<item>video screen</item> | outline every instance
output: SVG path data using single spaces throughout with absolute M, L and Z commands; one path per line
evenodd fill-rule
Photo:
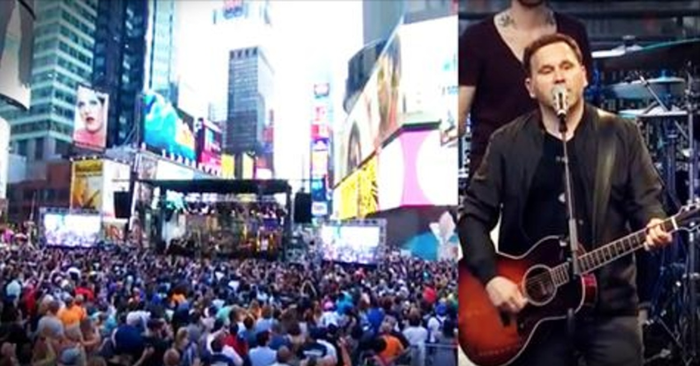
M 194 127 L 194 119 L 180 114 L 172 104 L 159 94 L 149 91 L 144 94 L 143 99 L 144 131 L 144 141 L 149 148 L 155 150 L 159 153 L 164 151 L 189 160 L 194 162 L 196 158 Z
M 106 145 L 106 140 L 108 125 L 109 97 L 107 94 L 82 86 L 78 86 L 76 93 L 73 140 L 75 145 L 83 148 L 95 150 L 103 150 Z
M 221 129 L 214 123 L 200 117 L 197 124 L 200 128 L 197 132 L 198 136 L 198 162 L 206 167 L 217 170 L 221 169 L 222 137 Z
M 73 248 L 89 248 L 95 246 L 100 239 L 101 229 L 101 219 L 99 214 L 92 215 L 84 214 L 56 213 L 48 213 L 44 215 L 43 224 L 44 235 L 47 246 L 57 246 Z
M 377 262 L 382 227 L 375 226 L 325 225 L 321 229 L 321 247 L 323 259 L 329 261 L 370 265 Z
M 379 155 L 377 178 L 379 209 L 383 211 L 398 207 L 413 206 L 453 206 L 458 204 L 457 170 L 458 158 L 458 150 L 456 145 L 444 145 L 441 140 L 441 131 L 437 129 L 417 131 L 402 131 L 400 135 L 386 146 Z
M 1 0 L 0 5 L 0 94 L 16 105 L 29 109 L 31 97 L 31 77 L 34 31 L 33 1 Z

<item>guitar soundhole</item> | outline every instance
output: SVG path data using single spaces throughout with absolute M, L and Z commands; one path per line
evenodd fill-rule
M 551 272 L 548 267 L 540 266 L 534 266 L 527 271 L 523 283 L 523 292 L 531 304 L 542 306 L 549 302 L 556 294 L 556 286 L 553 281 Z

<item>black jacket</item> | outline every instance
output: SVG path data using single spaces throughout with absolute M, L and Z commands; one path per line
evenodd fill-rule
M 541 157 L 545 131 L 541 126 L 541 113 L 537 110 L 520 117 L 496 131 L 492 136 L 483 162 L 471 181 L 466 193 L 458 226 L 458 231 L 467 267 L 484 285 L 495 276 L 495 249 L 489 235 L 500 217 L 499 251 L 513 255 L 524 254 L 529 242 L 522 225 L 523 216 L 530 213 L 524 212 L 530 184 Z M 592 208 L 590 220 L 594 242 L 589 244 L 590 248 L 602 245 L 628 234 L 632 230 L 642 229 L 653 218 L 666 218 L 661 202 L 662 185 L 636 124 L 586 104 L 582 124 L 577 131 L 582 142 L 575 147 L 577 155 L 594 157 L 583 164 L 581 173 L 587 202 Z M 596 271 L 598 282 L 598 311 L 605 314 L 635 314 L 639 300 L 635 283 L 636 271 L 634 255 L 628 255 Z M 602 133 L 611 133 L 615 148 L 610 177 L 602 177 L 597 173 L 601 157 L 598 153 Z

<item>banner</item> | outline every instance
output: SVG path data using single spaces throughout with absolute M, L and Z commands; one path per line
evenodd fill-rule
M 102 214 L 106 217 L 115 217 L 115 211 L 114 200 L 115 192 L 124 192 L 129 190 L 130 176 L 130 165 L 113 161 L 104 160 L 103 165 L 103 172 L 102 179 L 103 183 L 102 196 Z
M 78 86 L 76 94 L 76 100 L 74 118 L 74 128 L 73 139 L 75 145 L 83 148 L 95 150 L 104 150 L 106 143 L 106 139 L 108 119 L 109 99 L 108 95 L 83 86 Z
M 70 209 L 77 209 L 100 211 L 102 207 L 102 192 L 103 184 L 102 180 L 103 160 L 84 160 L 72 162 L 72 175 Z
M 378 198 L 377 180 L 378 162 L 377 156 L 373 155 L 369 160 L 339 184 L 334 193 L 334 202 L 337 202 L 337 219 L 344 220 L 354 218 L 363 218 L 378 211 L 379 207 Z
M 235 179 L 235 163 L 234 156 L 226 154 L 221 154 L 221 162 L 222 178 L 227 179 Z

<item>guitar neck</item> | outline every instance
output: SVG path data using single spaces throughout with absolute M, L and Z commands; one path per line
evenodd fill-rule
M 612 262 L 620 258 L 636 251 L 644 247 L 647 233 L 646 228 L 600 247 L 593 250 L 578 257 L 579 268 L 582 274 L 587 274 Z M 553 271 L 554 278 L 557 285 L 562 285 L 569 282 L 569 263 L 564 263 L 554 268 Z M 665 220 L 661 224 L 665 231 L 671 233 L 679 229 L 675 216 Z

